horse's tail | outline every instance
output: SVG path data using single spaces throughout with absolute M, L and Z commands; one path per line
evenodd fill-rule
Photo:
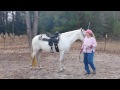
M 33 40 L 32 38 L 31 45 L 31 46 L 30 50 L 31 54 L 32 59 L 34 57 L 33 54 L 33 43 L 32 45 Z
M 34 45 L 36 38 L 35 40 L 35 36 L 32 40 L 31 45 L 30 51 L 31 53 L 31 57 L 34 58 L 37 52 L 35 50 L 35 45 L 34 47 L 35 43 Z M 38 39 L 38 38 L 37 37 L 37 39 Z
M 33 47 L 31 44 L 31 52 L 32 64 L 31 63 L 32 67 L 36 67 L 37 65 L 37 60 L 35 56 L 36 54 L 35 52 L 34 54 Z

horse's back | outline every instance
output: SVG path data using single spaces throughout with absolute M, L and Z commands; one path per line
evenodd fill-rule
M 50 51 L 50 46 L 48 45 L 48 41 L 41 40 L 44 38 L 49 39 L 49 37 L 48 37 L 44 34 L 38 34 L 40 35 L 36 35 L 32 40 L 32 45 L 33 49 L 42 49 L 44 51 L 48 51 L 46 52 Z
M 42 38 L 50 38 L 45 35 L 47 34 L 40 34 L 38 35 L 37 35 L 31 40 L 34 41 L 42 40 Z
M 37 35 L 32 39 L 32 43 L 37 42 L 39 38 L 39 35 Z

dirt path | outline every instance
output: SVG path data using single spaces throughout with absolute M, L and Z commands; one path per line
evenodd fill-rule
M 82 61 L 80 63 L 78 58 L 79 54 L 79 50 L 72 48 L 71 48 L 70 52 L 65 54 L 65 60 L 64 64 L 66 68 L 66 69 L 64 72 L 60 73 L 58 73 L 59 68 L 58 67 L 59 54 L 57 53 L 53 54 L 47 53 L 42 53 L 43 57 L 41 61 L 41 62 L 43 69 L 41 70 L 34 70 L 29 68 L 30 61 L 31 59 L 30 54 L 27 48 L 28 47 L 24 47 L 20 48 L 16 47 L 16 48 L 4 50 L 2 49 L 0 49 L 0 79 L 120 79 L 120 56 L 116 55 L 101 53 L 98 54 L 96 51 L 95 58 L 95 64 L 97 68 L 97 74 L 95 75 L 89 75 L 85 76 L 84 73 L 84 66 Z M 82 60 L 82 56 L 81 55 L 81 60 Z

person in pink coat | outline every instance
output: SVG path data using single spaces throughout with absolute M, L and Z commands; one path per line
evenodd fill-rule
M 86 72 L 85 75 L 90 74 L 91 74 L 91 70 L 90 72 L 89 66 L 89 64 L 93 71 L 92 73 L 95 74 L 96 74 L 96 68 L 94 64 L 94 56 L 95 48 L 97 47 L 97 43 L 94 35 L 92 31 L 93 30 L 88 29 L 84 32 L 86 32 L 85 35 L 87 37 L 84 38 L 82 46 L 80 52 L 81 54 L 83 51 L 84 57 L 84 64 Z

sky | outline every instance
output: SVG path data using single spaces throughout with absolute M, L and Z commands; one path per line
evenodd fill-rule
M 12 21 L 12 11 L 8 13 L 8 21 Z M 15 12 L 14 13 L 15 15 Z

